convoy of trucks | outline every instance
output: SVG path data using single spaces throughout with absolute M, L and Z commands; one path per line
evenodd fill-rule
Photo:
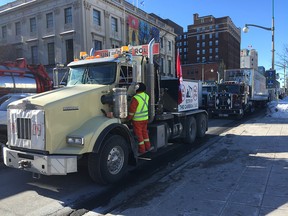
M 218 89 L 215 95 L 215 106 L 208 109 L 208 111 L 210 116 L 235 116 L 239 119 L 243 117 L 245 113 L 253 112 L 256 107 L 262 106 L 266 104 L 269 100 L 269 96 L 268 91 L 266 87 L 266 77 L 255 69 L 244 68 L 242 69 L 230 69 L 224 71 L 224 78 L 223 82 L 218 84 Z
M 177 78 L 167 77 L 161 77 L 157 65 L 154 61 L 153 56 L 159 54 L 159 44 L 151 40 L 148 45 L 125 47 L 108 50 L 95 51 L 91 50 L 89 55 L 82 53 L 80 59 L 69 64 L 69 73 L 67 81 L 67 86 L 35 95 L 12 103 L 8 107 L 8 142 L 3 148 L 3 159 L 6 166 L 31 171 L 36 178 L 42 175 L 64 175 L 77 171 L 78 160 L 84 157 L 87 158 L 87 164 L 90 177 L 96 182 L 102 184 L 113 183 L 119 180 L 123 176 L 128 165 L 136 165 L 140 156 L 137 150 L 137 142 L 133 133 L 131 123 L 126 120 L 129 102 L 135 92 L 134 87 L 139 82 L 145 83 L 150 97 L 149 106 L 149 123 L 148 127 L 153 153 L 168 146 L 168 143 L 179 139 L 188 144 L 193 144 L 196 137 L 204 137 L 208 127 L 208 115 L 206 111 L 199 108 L 199 96 L 200 86 L 198 81 L 184 80 L 182 84 L 182 102 L 178 105 L 179 82 Z

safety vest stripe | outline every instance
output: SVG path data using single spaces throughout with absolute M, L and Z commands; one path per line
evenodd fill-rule
M 144 93 L 137 94 L 133 97 L 138 101 L 138 106 L 134 115 L 133 118 L 135 120 L 141 121 L 142 120 L 147 120 L 149 118 L 148 105 L 149 96 L 146 93 L 142 92 Z
M 143 112 L 143 111 L 145 107 L 145 104 L 148 108 L 148 105 L 146 101 L 146 99 L 147 95 L 145 93 L 144 97 L 146 98 L 144 98 L 140 95 L 136 95 L 134 96 L 140 97 L 143 101 L 144 102 L 141 109 L 140 113 Z

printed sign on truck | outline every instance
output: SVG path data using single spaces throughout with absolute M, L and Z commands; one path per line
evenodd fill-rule
M 182 95 L 182 104 L 181 102 L 178 106 L 178 111 L 186 111 L 191 110 L 198 109 L 199 104 L 198 103 L 198 96 L 199 98 L 198 91 L 198 84 L 197 82 L 185 81 L 185 79 L 182 83 L 181 87 Z

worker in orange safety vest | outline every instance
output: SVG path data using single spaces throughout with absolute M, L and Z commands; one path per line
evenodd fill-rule
M 136 94 L 133 96 L 129 107 L 129 114 L 127 118 L 128 120 L 132 120 L 133 130 L 138 140 L 138 152 L 140 153 L 144 153 L 149 150 L 151 146 L 148 133 L 148 129 L 147 128 L 149 115 L 148 114 L 148 109 L 149 95 L 145 93 L 146 87 L 144 83 L 140 82 L 135 85 Z

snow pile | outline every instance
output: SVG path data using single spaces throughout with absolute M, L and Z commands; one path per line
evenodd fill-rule
M 275 118 L 288 118 L 288 97 L 286 97 L 281 100 L 279 98 L 278 102 L 277 100 L 269 102 L 268 104 L 267 111 L 268 116 Z

